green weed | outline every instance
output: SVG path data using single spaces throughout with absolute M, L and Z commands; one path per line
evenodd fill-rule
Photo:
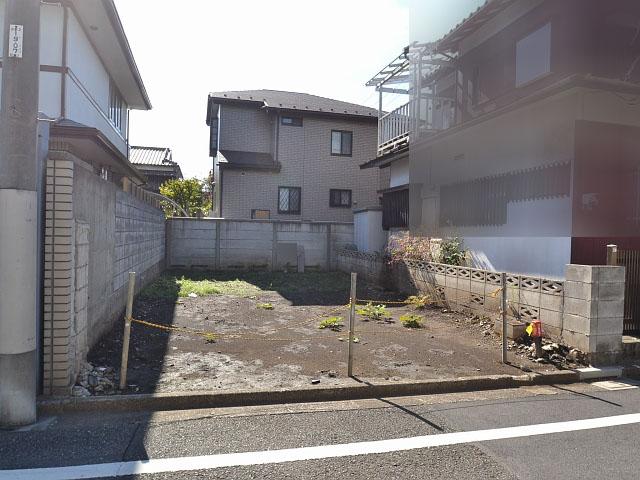
M 417 315 L 413 314 L 406 314 L 399 317 L 399 320 L 404 327 L 411 328 L 422 328 L 424 320 L 422 316 Z

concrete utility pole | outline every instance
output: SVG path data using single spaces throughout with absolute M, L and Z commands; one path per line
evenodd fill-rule
M 38 202 L 37 197 L 37 143 L 39 83 L 39 46 L 40 0 L 7 0 L 4 25 L 1 104 L 0 113 L 0 428 L 30 424 L 36 421 L 36 383 L 38 364 L 36 353 L 36 295 L 38 278 L 37 247 Z

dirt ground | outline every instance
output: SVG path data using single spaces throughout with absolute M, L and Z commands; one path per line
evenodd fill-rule
M 134 302 L 134 318 L 160 324 L 182 326 L 201 331 L 213 332 L 214 336 L 205 337 L 181 332 L 169 332 L 133 323 L 128 377 L 129 391 L 135 393 L 228 389 L 273 389 L 296 388 L 312 384 L 335 385 L 346 380 L 348 336 L 344 327 L 339 331 L 318 328 L 321 320 L 338 315 L 347 327 L 349 278 L 344 273 L 211 273 L 171 272 L 142 292 Z M 361 379 L 410 380 L 496 374 L 520 374 L 524 371 L 555 370 L 553 365 L 536 363 L 511 351 L 512 366 L 500 364 L 500 337 L 493 333 L 488 320 L 455 313 L 433 306 L 417 311 L 412 305 L 390 304 L 385 308 L 392 318 L 383 322 L 370 321 L 358 314 L 355 330 L 358 342 L 354 346 L 354 375 Z M 119 322 L 90 353 L 89 360 L 93 366 L 119 371 L 122 340 L 122 326 Z M 399 301 L 405 298 L 369 285 L 360 284 L 357 297 L 379 301 Z M 424 318 L 423 328 L 410 329 L 400 325 L 399 316 L 410 313 Z

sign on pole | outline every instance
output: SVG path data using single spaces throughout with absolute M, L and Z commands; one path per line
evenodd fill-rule
M 23 25 L 10 24 L 9 33 L 9 57 L 22 58 L 23 54 Z

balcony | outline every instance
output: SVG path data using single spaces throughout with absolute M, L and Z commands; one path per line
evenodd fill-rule
M 417 138 L 435 133 L 450 128 L 454 123 L 454 109 L 453 100 L 447 98 L 429 97 L 431 98 L 414 99 L 381 116 L 378 123 L 378 156 L 399 150 L 409 145 L 410 137 Z
M 382 155 L 388 152 L 396 150 L 408 144 L 410 132 L 412 131 L 411 101 L 385 114 L 379 118 L 378 127 L 378 156 Z

